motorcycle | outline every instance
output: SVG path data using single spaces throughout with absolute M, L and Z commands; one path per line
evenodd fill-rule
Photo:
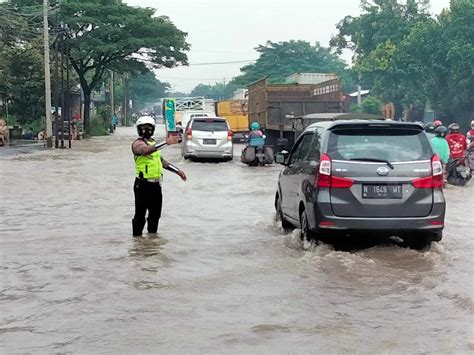
M 471 169 L 466 165 L 466 159 L 464 157 L 451 160 L 446 164 L 446 168 L 447 182 L 452 185 L 463 186 L 467 184 L 467 183 L 472 177 Z
M 264 166 L 267 164 L 272 164 L 274 160 L 274 155 L 272 147 L 266 147 L 262 145 L 258 146 L 252 146 L 248 145 L 243 149 L 241 157 L 241 162 L 250 166 Z

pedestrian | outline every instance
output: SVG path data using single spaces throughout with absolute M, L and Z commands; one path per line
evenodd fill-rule
M 165 160 L 161 155 L 161 149 L 168 145 L 176 144 L 180 141 L 178 136 L 170 137 L 165 142 L 157 143 L 153 138 L 155 127 L 155 120 L 151 117 L 145 116 L 139 118 L 136 123 L 137 131 L 139 136 L 132 144 L 132 151 L 134 155 L 136 170 L 136 178 L 134 184 L 135 208 L 135 213 L 132 222 L 133 237 L 137 237 L 141 236 L 145 223 L 145 218 L 148 210 L 147 225 L 147 232 L 153 234 L 157 233 L 162 207 L 162 174 L 163 168 L 176 174 L 185 182 L 187 178 L 185 173 L 177 167 Z
M 114 131 L 116 130 L 117 122 L 117 117 L 115 113 L 114 112 L 112 120 L 113 130 Z

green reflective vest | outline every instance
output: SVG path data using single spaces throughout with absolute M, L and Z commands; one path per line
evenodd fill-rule
M 161 177 L 163 168 L 161 160 L 161 153 L 159 150 L 154 152 L 149 155 L 135 155 L 136 173 L 138 177 L 142 172 L 142 177 L 146 179 L 158 179 Z M 148 142 L 149 145 L 154 145 L 154 142 Z

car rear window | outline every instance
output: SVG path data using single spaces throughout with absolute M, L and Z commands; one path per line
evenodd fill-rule
M 432 150 L 424 132 L 412 129 L 382 128 L 373 128 L 366 127 L 362 128 L 352 128 L 336 129 L 332 131 L 329 138 L 328 153 L 333 159 L 346 160 L 380 159 L 394 162 L 420 160 L 430 159 L 432 155 Z
M 209 119 L 205 120 L 195 120 L 192 126 L 192 130 L 203 131 L 213 132 L 216 131 L 227 131 L 228 127 L 226 121 L 220 120 L 216 120 Z

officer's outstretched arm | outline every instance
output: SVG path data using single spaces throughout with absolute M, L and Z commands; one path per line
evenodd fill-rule
M 164 159 L 161 157 L 163 168 L 176 174 L 184 181 L 188 180 L 185 174 L 184 171 L 180 170 L 179 168 L 168 162 Z

